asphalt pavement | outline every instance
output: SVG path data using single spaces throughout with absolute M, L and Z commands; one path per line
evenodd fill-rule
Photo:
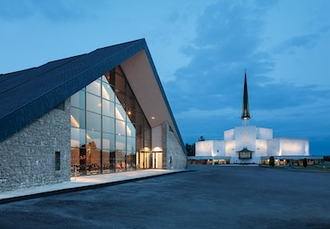
M 126 228 L 133 229 L 184 228 L 306 228 L 330 228 L 330 172 L 295 171 L 280 169 L 263 168 L 256 166 L 222 166 L 190 165 L 188 171 L 143 179 L 138 179 L 112 185 L 97 186 L 84 190 L 72 190 L 68 192 L 58 193 L 0 204 L 0 229 L 23 228 L 81 228 Z

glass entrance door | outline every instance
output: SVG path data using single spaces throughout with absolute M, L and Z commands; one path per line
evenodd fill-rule
M 163 156 L 162 152 L 152 152 L 152 157 L 153 163 L 152 168 L 157 169 L 162 169 L 162 163 L 163 165 L 162 160 L 163 159 L 162 156 Z
M 151 169 L 152 167 L 152 153 L 150 152 L 141 151 L 138 155 L 140 156 L 138 158 L 139 168 L 144 169 Z
M 138 167 L 142 169 L 162 169 L 163 167 L 163 153 L 161 152 L 148 152 L 142 151 L 138 154 L 137 161 L 139 166 Z

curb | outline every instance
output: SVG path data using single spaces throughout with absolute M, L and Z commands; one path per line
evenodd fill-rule
M 190 170 L 185 170 L 181 171 L 177 171 L 169 173 L 158 174 L 142 177 L 133 178 L 124 180 L 106 182 L 104 183 L 94 184 L 77 187 L 65 188 L 57 190 L 54 190 L 37 193 L 23 195 L 19 196 L 11 197 L 0 199 L 0 204 L 4 204 L 18 201 L 32 199 L 36 198 L 49 196 L 53 195 L 62 194 L 79 191 L 87 190 L 106 187 L 108 186 L 112 186 L 142 180 L 168 175 L 192 171 Z

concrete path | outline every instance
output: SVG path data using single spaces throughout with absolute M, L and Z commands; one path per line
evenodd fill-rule
M 36 187 L 20 189 L 12 191 L 0 192 L 0 203 L 2 203 L 30 198 L 66 192 L 75 191 L 105 186 L 137 180 L 144 179 L 152 177 L 161 176 L 174 173 L 186 171 L 184 170 L 175 170 L 153 169 L 148 170 L 139 170 L 126 172 L 96 175 L 92 176 L 85 176 L 73 177 L 70 182 L 64 182 L 62 183 Z

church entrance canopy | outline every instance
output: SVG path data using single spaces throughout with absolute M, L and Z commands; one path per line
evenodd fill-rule
M 240 151 L 238 151 L 239 157 L 239 159 L 251 159 L 252 157 L 252 153 L 255 151 L 251 151 L 246 148 L 244 148 Z

